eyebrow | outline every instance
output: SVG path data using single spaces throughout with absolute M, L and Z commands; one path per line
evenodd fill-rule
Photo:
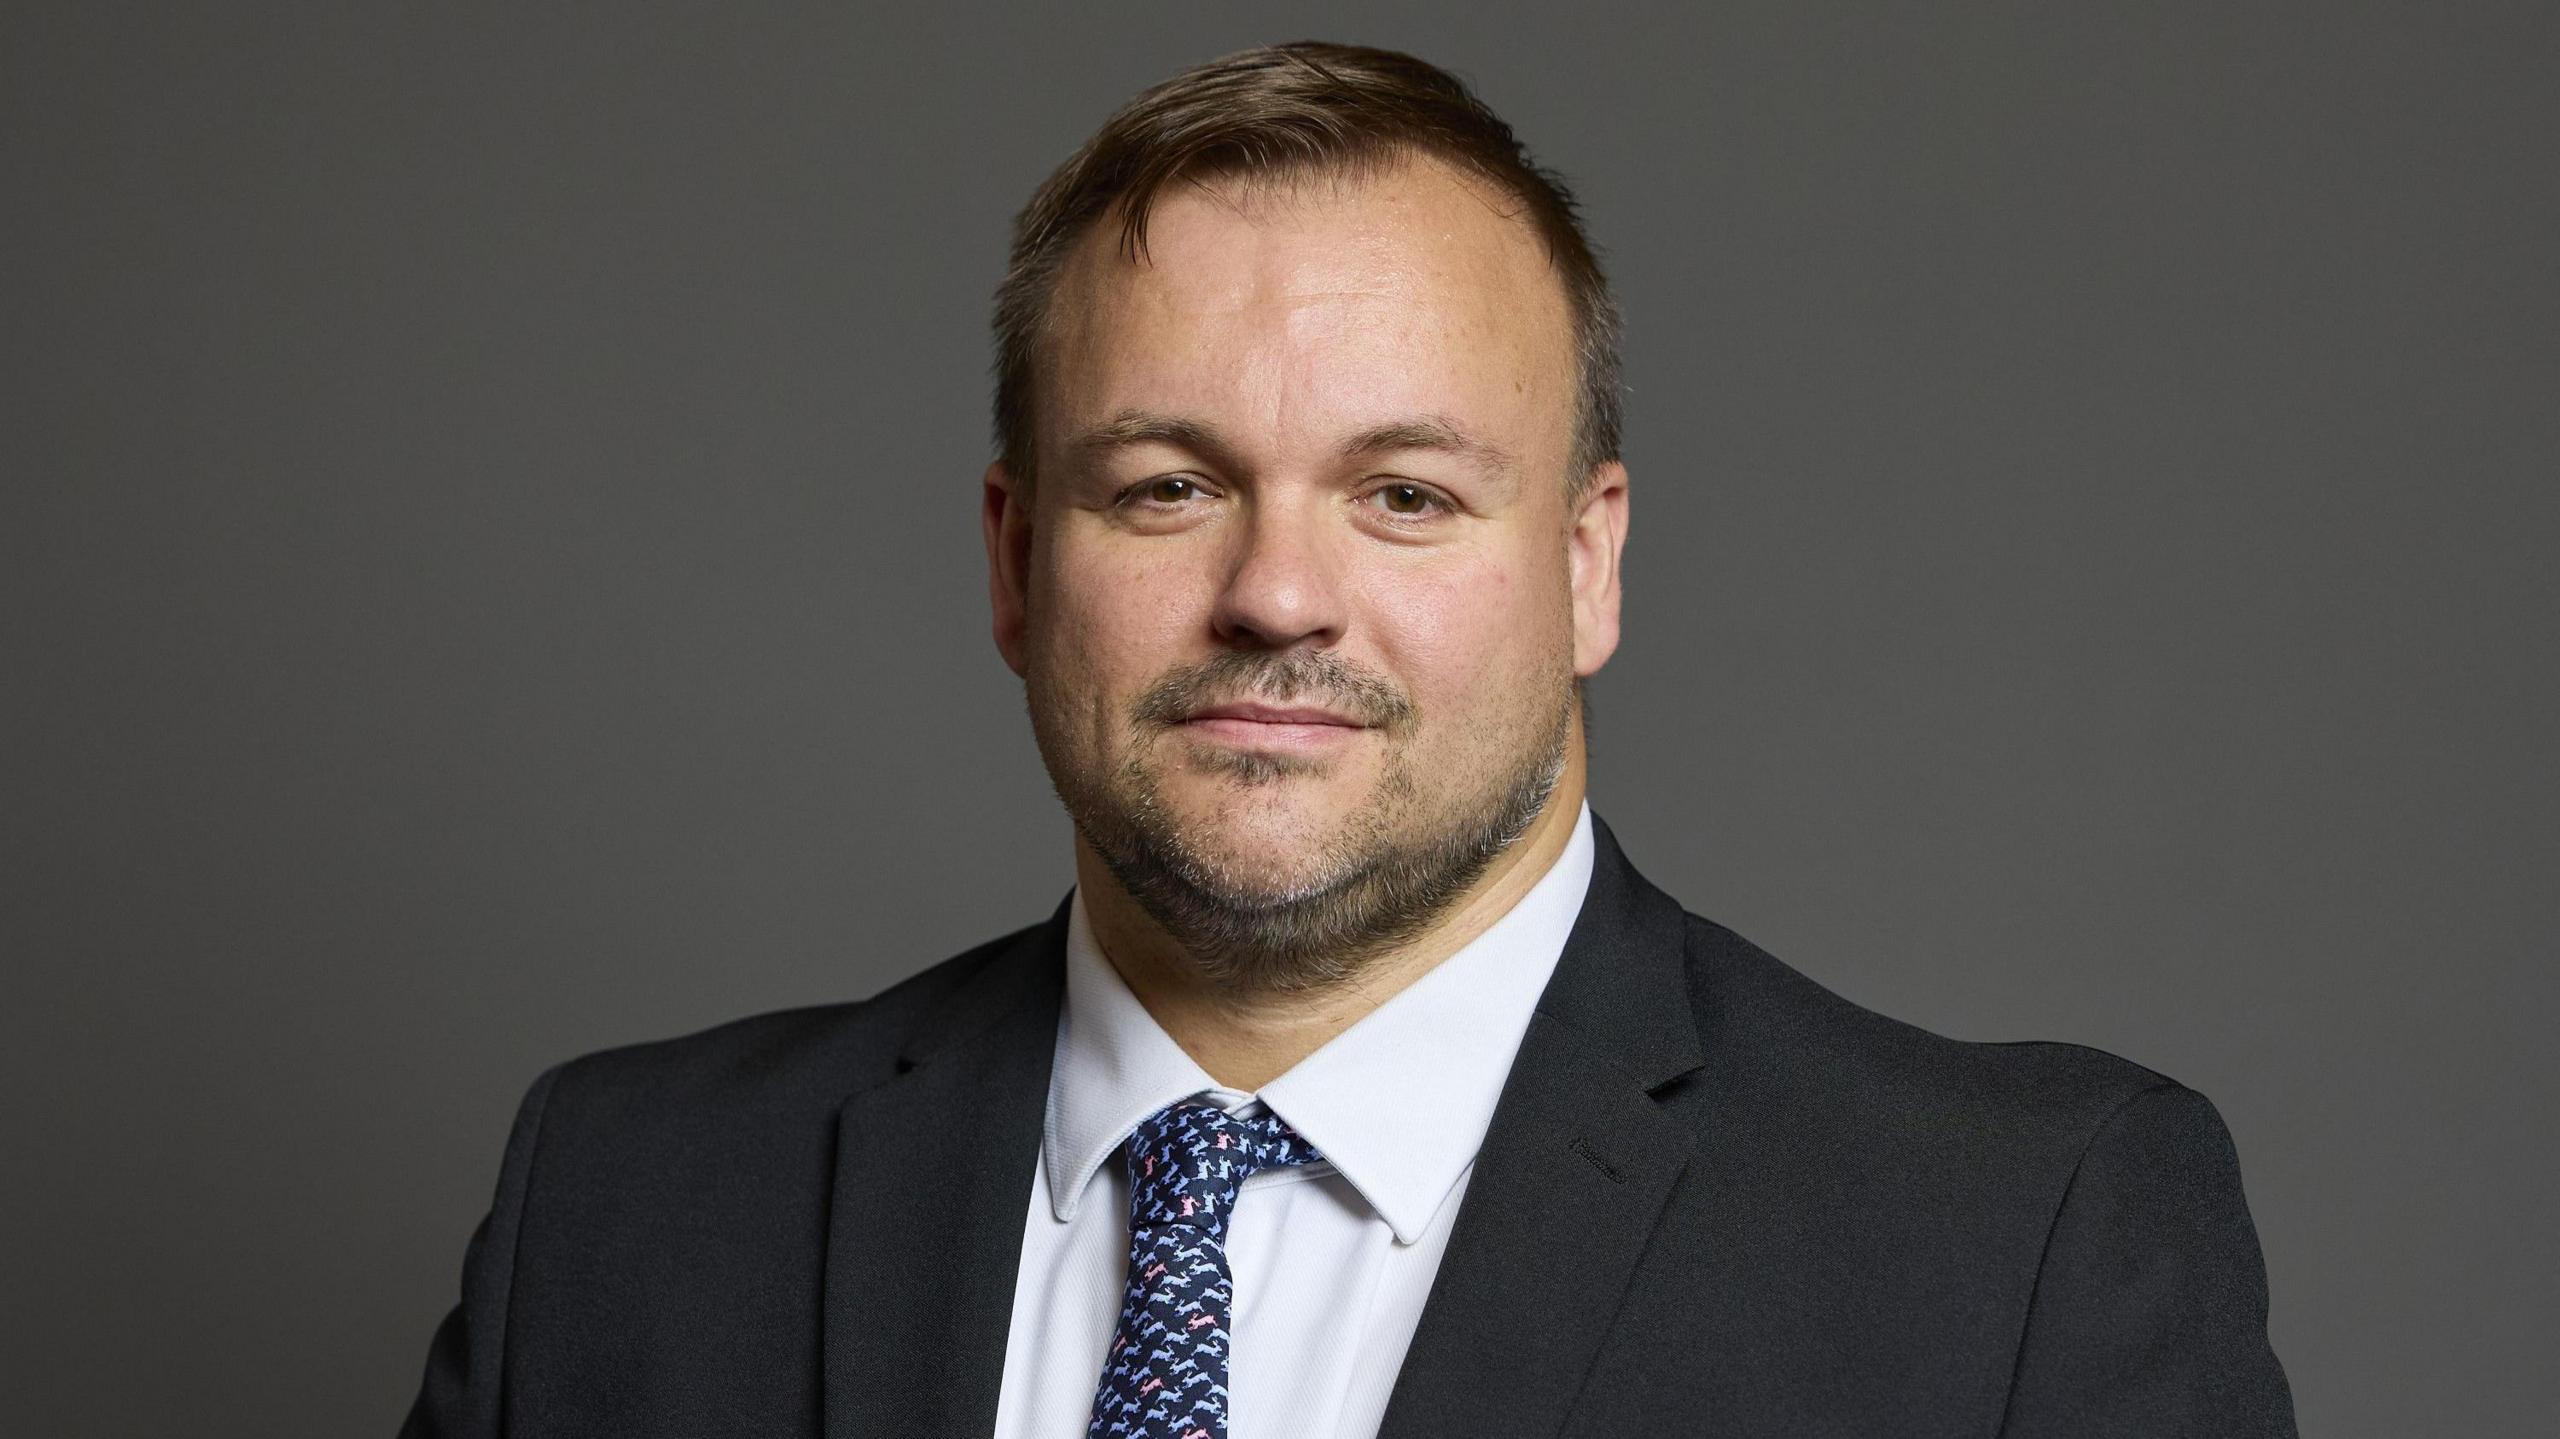
M 1232 456 L 1232 449 L 1213 425 L 1139 410 L 1124 410 L 1086 431 L 1073 441 L 1072 448 L 1080 455 L 1094 456 L 1150 443 L 1161 443 L 1198 452 L 1223 461 Z
M 1360 459 L 1407 450 L 1447 454 L 1475 466 L 1497 480 L 1508 477 L 1514 468 L 1513 456 L 1501 446 L 1471 434 L 1444 416 L 1428 415 L 1399 419 L 1369 427 L 1348 438 L 1338 450 L 1343 459 Z M 1159 443 L 1187 449 L 1227 465 L 1233 461 L 1236 451 L 1214 424 L 1140 410 L 1125 410 L 1079 435 L 1072 444 L 1076 452 L 1090 457 L 1149 443 Z
M 1499 445 L 1470 434 L 1452 422 L 1439 416 L 1425 416 L 1386 423 L 1363 431 L 1342 448 L 1345 458 L 1362 458 L 1399 451 L 1422 451 L 1446 454 L 1477 467 L 1495 479 L 1508 476 L 1515 466 L 1511 455 Z

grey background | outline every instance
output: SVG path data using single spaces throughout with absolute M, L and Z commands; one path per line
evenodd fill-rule
M 985 314 L 1012 209 L 1109 107 L 1182 63 L 1309 33 L 1406 47 L 1465 73 L 1582 192 L 1632 320 L 1628 641 L 1599 684 L 1596 800 L 1651 878 L 1855 999 L 1953 1035 L 2074 1039 L 2135 1057 L 2212 1095 L 2236 1132 L 2306 1433 L 2525 1435 L 2553 1413 L 2552 980 L 2560 333 L 2550 5 L 1770 5 L 1661 6 L 501 8 L 8 6 L 0 34 L 5 334 L 0 1072 L 0 1434 L 384 1434 L 407 1406 L 522 1086 L 556 1058 L 777 1006 L 858 996 L 1049 908 L 1067 884 L 1066 835 L 986 626 L 975 503 L 985 446 Z

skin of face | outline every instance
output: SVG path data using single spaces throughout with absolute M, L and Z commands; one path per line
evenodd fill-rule
M 1341 883 L 1346 867 L 1421 845 L 1487 808 L 1490 788 L 1554 752 L 1565 771 L 1541 824 L 1581 797 L 1581 736 L 1570 687 L 1603 664 L 1616 645 L 1626 476 L 1612 461 L 1568 502 L 1578 378 L 1567 299 L 1537 236 L 1498 190 L 1430 158 L 1410 157 L 1365 174 L 1172 185 L 1157 199 L 1142 261 L 1120 251 L 1116 224 L 1093 225 L 1062 271 L 1052 299 L 1039 395 L 1036 483 L 990 467 L 984 505 L 997 645 L 1025 685 L 1043 757 L 1068 802 L 1140 808 L 1205 882 L 1233 902 L 1283 901 Z

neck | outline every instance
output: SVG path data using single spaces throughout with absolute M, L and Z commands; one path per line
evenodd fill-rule
M 1076 847 L 1076 877 L 1095 937 L 1103 953 L 1151 1016 L 1220 1086 L 1250 1092 L 1275 1079 L 1482 934 L 1504 915 L 1547 873 L 1569 840 L 1584 799 L 1587 779 L 1579 716 L 1575 716 L 1563 771 L 1540 814 L 1423 933 L 1371 958 L 1352 978 L 1323 990 L 1270 993 L 1242 992 L 1207 980 L 1185 950 L 1142 909 L 1080 838 Z

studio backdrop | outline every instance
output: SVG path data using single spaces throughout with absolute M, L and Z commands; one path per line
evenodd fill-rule
M 989 630 L 977 503 L 988 444 L 988 311 L 1014 209 L 1112 105 L 1181 66 L 1246 44 L 1313 36 L 1404 48 L 1464 74 L 1578 190 L 1628 318 L 1626 643 L 1595 685 L 1594 803 L 1649 878 L 1858 1002 L 1960 1038 L 2076 1041 L 2132 1057 L 2211 1096 L 2235 1135 L 2305 1434 L 2538 1435 L 2554 1413 L 2553 1051 L 2560 402 L 2555 23 L 2549 4 L 1855 4 L 503 7 L 10 5 L 0 15 L 0 630 L 0 1134 L 0 1431 L 10 1435 L 387 1435 L 409 1403 L 524 1086 L 557 1059 L 780 1006 L 857 998 L 1053 908 L 1069 883 L 1068 836 Z

